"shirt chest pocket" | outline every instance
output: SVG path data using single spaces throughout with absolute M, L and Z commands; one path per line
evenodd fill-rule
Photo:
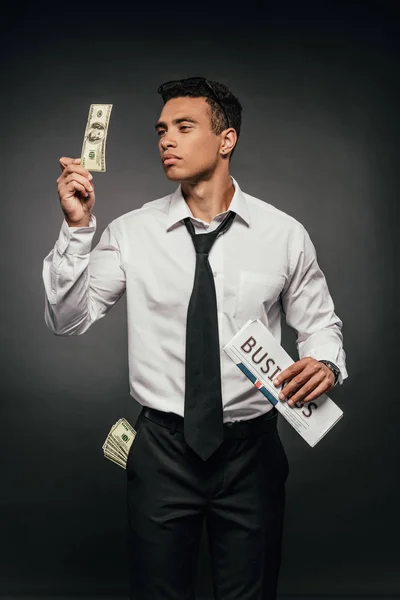
M 279 297 L 285 282 L 285 276 L 251 272 L 242 270 L 240 273 L 238 289 L 236 301 L 234 318 L 240 321 L 246 321 L 250 319 L 260 318 L 267 313 L 270 307 Z

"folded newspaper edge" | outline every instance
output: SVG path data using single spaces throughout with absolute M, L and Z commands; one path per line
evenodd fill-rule
M 309 445 L 313 447 L 324 437 L 343 416 L 343 411 L 324 393 L 315 400 L 306 403 L 300 402 L 291 407 L 284 401 L 280 401 L 278 397 L 283 385 L 276 387 L 272 382 L 278 374 L 295 362 L 277 341 L 265 325 L 258 319 L 249 319 L 228 343 L 222 348 L 226 353 L 253 384 L 275 407 Z

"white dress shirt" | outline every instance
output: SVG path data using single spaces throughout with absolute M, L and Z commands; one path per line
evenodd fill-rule
M 183 197 L 180 184 L 174 193 L 146 203 L 141 207 L 118 217 L 106 227 L 97 246 L 90 250 L 96 227 L 96 219 L 93 213 L 88 227 L 69 227 L 64 219 L 57 241 L 43 262 L 43 277 L 45 292 L 45 323 L 56 335 L 76 335 L 84 333 L 96 320 L 101 319 L 126 291 L 130 395 L 142 405 L 184 416 L 186 316 L 194 279 L 196 259 L 194 245 L 182 219 L 189 216 L 197 233 L 214 231 L 228 212 L 220 213 L 209 223 L 193 216 Z M 273 408 L 222 349 L 248 319 L 258 317 L 281 343 L 281 313 L 285 314 L 287 323 L 297 331 L 297 347 L 300 359 L 307 356 L 333 361 L 340 369 L 339 384 L 347 377 L 341 321 L 336 314 L 324 275 L 317 262 L 316 251 L 304 226 L 294 218 L 270 204 L 243 192 L 232 176 L 235 191 L 229 209 L 237 214 L 228 231 L 219 235 L 208 255 L 216 290 L 221 363 L 221 379 L 224 422 L 257 417 Z

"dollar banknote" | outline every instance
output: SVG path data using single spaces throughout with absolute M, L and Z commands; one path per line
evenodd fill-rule
M 121 418 L 112 426 L 102 447 L 103 451 L 105 457 L 125 469 L 126 469 L 126 463 L 130 448 L 136 435 L 135 429 L 130 425 L 126 419 Z
M 109 121 L 112 108 L 112 104 L 92 104 L 90 107 L 84 138 L 81 155 L 81 165 L 90 171 L 106 172 L 105 150 Z

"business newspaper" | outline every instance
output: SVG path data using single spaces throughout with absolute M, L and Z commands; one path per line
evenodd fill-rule
M 324 393 L 316 399 L 306 403 L 299 401 L 292 407 L 288 405 L 286 401 L 281 401 L 278 397 L 283 385 L 276 387 L 272 382 L 278 374 L 295 362 L 277 341 L 265 325 L 258 319 L 249 319 L 223 349 L 253 384 L 293 427 L 310 446 L 314 447 L 343 416 L 343 411 Z

